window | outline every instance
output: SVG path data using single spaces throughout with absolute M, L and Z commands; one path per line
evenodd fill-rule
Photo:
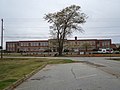
M 77 45 L 77 42 L 74 43 Z
M 39 42 L 36 42 L 36 46 L 39 46 Z
M 28 44 L 26 41 L 25 46 L 29 46 L 29 42 Z
M 107 45 L 110 46 L 110 42 L 108 40 Z
M 39 46 L 41 46 L 41 43 L 39 43 Z
M 93 41 L 92 40 L 90 45 L 95 45 L 95 42 Z
M 43 42 L 41 42 L 41 46 L 43 46 Z
M 36 46 L 36 43 L 35 42 L 31 42 L 31 46 Z
M 20 46 L 24 46 L 24 43 L 20 43 Z
M 48 46 L 48 42 L 45 42 L 45 46 Z
M 48 42 L 43 42 L 39 43 L 39 45 L 44 46 L 48 46 Z

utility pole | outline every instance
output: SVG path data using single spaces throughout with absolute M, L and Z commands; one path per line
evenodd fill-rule
M 3 19 L 1 19 L 1 60 L 3 57 Z

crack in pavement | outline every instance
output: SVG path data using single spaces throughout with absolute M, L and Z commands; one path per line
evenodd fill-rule
M 71 69 L 71 72 L 75 79 L 76 79 L 76 75 L 74 71 L 73 70 L 73 66 Z
M 77 77 L 73 69 L 73 66 L 71 69 L 72 76 L 73 75 L 76 80 L 84 78 L 87 78 L 92 77 L 98 75 L 96 74 L 89 75 L 85 76 L 82 76 L 77 78 Z
M 91 75 L 83 76 L 76 78 L 78 79 L 87 78 L 95 76 L 97 76 L 97 74 L 93 74 Z

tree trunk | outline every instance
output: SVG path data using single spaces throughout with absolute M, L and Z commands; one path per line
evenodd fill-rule
M 63 48 L 61 45 L 59 48 L 59 56 L 62 56 L 62 52 Z

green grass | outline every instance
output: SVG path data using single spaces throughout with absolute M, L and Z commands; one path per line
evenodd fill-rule
M 4 80 L 0 81 L 0 88 L 1 90 L 7 86 L 15 82 L 16 81 L 18 80 L 16 79 L 7 79 L 9 80 Z
M 68 63 L 72 63 L 75 61 L 70 60 L 54 59 L 44 59 L 40 58 L 42 59 L 34 58 L 36 59 L 30 58 L 8 58 L 0 60 L 0 90 L 1 90 L 10 85 L 19 79 L 32 72 L 32 71 L 37 69 L 43 65 L 48 64 L 61 64 Z

